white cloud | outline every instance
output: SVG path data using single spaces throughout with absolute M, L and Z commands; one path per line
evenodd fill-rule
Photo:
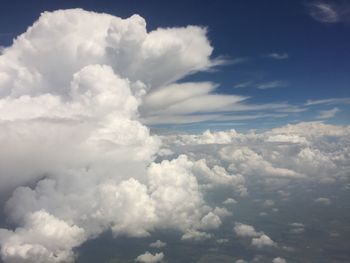
M 340 18 L 340 16 L 337 10 L 336 11 L 336 7 L 328 3 L 322 2 L 315 2 L 310 5 L 310 13 L 311 17 L 315 19 L 316 21 L 324 23 L 335 23 L 339 22 Z
M 230 162 L 228 169 L 235 173 L 241 173 L 245 175 L 251 175 L 258 174 L 266 176 L 287 177 L 300 177 L 300 174 L 290 169 L 275 167 L 268 161 L 248 147 L 242 147 L 238 149 L 236 147 L 228 146 L 221 149 L 219 154 L 221 158 Z
M 28 262 L 37 263 L 73 261 L 74 257 L 72 249 L 85 241 L 86 237 L 83 229 L 56 218 L 43 210 L 41 210 L 28 215 L 22 228 L 17 228 L 14 232 L 0 229 L 0 242 L 2 259 L 6 262 Z
M 221 224 L 222 223 L 219 216 L 213 213 L 214 212 L 209 212 L 208 214 L 204 216 L 201 220 L 201 224 L 200 228 L 205 230 L 218 228 Z
M 182 240 L 186 240 L 203 241 L 209 239 L 213 236 L 212 235 L 205 232 L 203 232 L 195 230 L 190 229 L 182 236 Z
M 349 104 L 350 102 L 350 98 L 348 97 L 344 97 L 346 98 L 332 98 L 328 99 L 314 100 L 307 100 L 305 104 L 307 106 L 320 105 L 324 104 L 328 105 L 335 104 L 344 104 L 342 103 Z
M 223 239 L 218 239 L 215 241 L 219 244 L 225 244 L 229 242 L 229 239 L 225 238 L 221 238 Z
M 260 236 L 252 239 L 251 244 L 256 247 L 261 248 L 265 246 L 275 246 L 277 245 L 270 237 L 265 234 L 263 234 Z
M 155 229 L 169 227 L 187 233 L 191 232 L 204 237 L 211 234 L 200 233 L 197 228 L 218 228 L 223 211 L 209 207 L 204 200 L 202 190 L 194 170 L 196 164 L 183 155 L 176 160 L 153 163 L 160 144 L 159 137 L 150 135 L 150 130 L 139 121 L 140 113 L 138 109 L 142 103 L 154 112 L 154 106 L 145 105 L 150 100 L 161 109 L 164 105 L 152 97 L 163 88 L 168 91 L 175 87 L 181 89 L 174 82 L 197 71 L 206 70 L 219 62 L 210 59 L 212 49 L 206 36 L 206 29 L 194 26 L 161 29 L 147 33 L 145 20 L 137 15 L 124 19 L 105 14 L 99 14 L 78 9 L 43 13 L 33 26 L 15 40 L 13 45 L 5 49 L 0 57 L 0 144 L 0 191 L 10 196 L 5 208 L 7 217 L 17 228 L 13 231 L 0 229 L 1 255 L 5 262 L 64 262 L 74 260 L 73 249 L 88 239 L 93 238 L 110 229 L 115 236 L 124 235 L 135 237 L 147 236 Z M 192 111 L 203 111 L 201 103 L 213 99 L 217 101 L 213 109 L 242 99 L 241 97 L 210 94 L 216 85 L 209 83 L 191 85 L 189 93 L 183 93 L 182 102 L 175 100 L 169 112 L 182 113 L 181 108 Z M 229 175 L 221 168 L 208 168 L 207 173 L 225 178 Z M 197 91 L 201 94 L 199 102 L 194 99 Z M 187 100 L 198 103 L 192 107 Z
M 277 257 L 273 259 L 272 262 L 273 263 L 287 263 L 287 261 L 283 258 Z
M 256 237 L 260 235 L 260 233 L 256 231 L 254 227 L 250 225 L 239 223 L 235 223 L 234 230 L 237 235 L 243 237 Z
M 282 60 L 290 58 L 289 57 L 288 53 L 271 53 L 267 55 L 267 57 L 278 60 Z
M 235 204 L 238 202 L 236 200 L 232 198 L 229 198 L 227 199 L 222 203 L 227 205 L 228 204 Z
M 221 131 L 217 132 L 206 131 L 201 134 L 194 134 L 172 135 L 162 137 L 164 143 L 175 152 L 181 153 L 185 152 L 194 158 L 205 159 L 208 167 L 208 163 L 224 168 L 228 177 L 223 173 L 219 173 L 219 169 L 214 169 L 209 173 L 202 169 L 200 174 L 206 175 L 199 178 L 202 183 L 219 185 L 219 181 L 224 183 L 226 179 L 231 178 L 234 191 L 239 192 L 239 188 L 248 190 L 246 184 L 253 176 L 255 181 L 270 183 L 285 180 L 311 180 L 322 183 L 330 183 L 340 180 L 345 179 L 349 165 L 349 144 L 350 126 L 331 125 L 320 122 L 305 122 L 296 124 L 291 124 L 258 133 L 254 131 L 240 133 L 234 130 Z M 232 182 L 236 178 L 236 185 Z
M 212 50 L 203 27 L 170 28 L 147 32 L 144 19 L 136 15 L 127 19 L 75 9 L 43 13 L 38 21 L 8 47 L 0 57 L 0 157 L 0 191 L 10 196 L 5 207 L 6 215 L 14 230 L 0 229 L 1 255 L 5 262 L 68 262 L 74 259 L 74 249 L 87 240 L 109 230 L 116 236 L 144 237 L 159 229 L 176 229 L 183 234 L 182 239 L 204 240 L 212 237 L 211 233 L 201 231 L 219 227 L 224 217 L 230 214 L 226 209 L 208 206 L 204 195 L 214 189 L 228 187 L 232 196 L 247 194 L 246 178 L 253 176 L 264 179 L 272 177 L 294 178 L 342 178 L 349 165 L 347 144 L 350 128 L 325 124 L 318 122 L 286 126 L 261 133 L 210 132 L 200 135 L 176 136 L 177 144 L 166 138 L 162 147 L 159 137 L 151 135 L 149 129 L 141 123 L 140 118 L 189 116 L 188 112 L 203 113 L 204 104 L 215 101 L 208 109 L 218 113 L 218 118 L 236 118 L 219 114 L 222 109 L 248 110 L 277 109 L 290 109 L 288 104 L 258 105 L 243 104 L 244 97 L 213 94 L 215 83 L 175 83 L 181 78 L 196 71 L 207 70 L 217 62 L 210 60 Z M 155 161 L 159 149 L 168 149 L 163 156 L 179 156 L 171 160 Z M 255 236 L 258 243 L 269 241 L 261 234 Z M 147 116 L 141 116 L 140 107 L 144 107 Z M 148 259 L 164 257 L 149 254 Z M 199 151 L 194 148 L 199 145 L 204 147 Z M 166 98 L 170 106 L 163 104 Z M 192 151 L 189 142 L 194 146 Z
M 316 117 L 319 119 L 327 119 L 332 118 L 340 111 L 336 106 L 335 108 L 328 110 L 326 110 L 320 111 L 318 116 Z
M 143 254 L 138 256 L 135 260 L 136 262 L 151 263 L 161 262 L 163 260 L 164 256 L 164 254 L 162 252 L 160 253 L 151 254 L 151 253 L 147 251 Z
M 277 81 L 272 81 L 264 83 L 258 84 L 256 87 L 256 88 L 264 90 L 266 89 L 279 88 L 288 86 L 288 83 L 287 83 L 283 81 L 275 80 Z
M 156 241 L 151 243 L 150 246 L 150 247 L 159 248 L 165 247 L 167 245 L 166 243 L 161 241 L 162 240 L 158 240 Z
M 296 223 L 290 223 L 289 225 L 291 228 L 290 232 L 294 234 L 300 234 L 304 232 L 305 231 L 305 227 L 304 224 L 295 222 Z
M 256 246 L 256 247 L 260 248 L 264 246 L 277 246 L 277 244 L 268 236 L 262 232 L 257 232 L 253 226 L 240 223 L 235 223 L 234 230 L 237 235 L 241 237 L 250 237 L 252 238 L 251 242 L 252 246 Z

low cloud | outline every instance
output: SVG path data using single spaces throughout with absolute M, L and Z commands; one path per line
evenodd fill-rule
M 159 248 L 165 247 L 167 245 L 166 243 L 161 241 L 162 240 L 158 240 L 150 244 L 150 247 Z
M 163 252 L 159 253 L 152 254 L 148 251 L 143 254 L 138 256 L 135 260 L 137 262 L 148 263 L 152 263 L 161 262 L 163 260 L 164 256 Z
M 272 262 L 273 263 L 287 263 L 287 261 L 283 258 L 277 257 L 273 259 Z
M 253 226 L 241 223 L 235 223 L 234 230 L 234 231 L 238 236 L 243 237 L 256 237 L 260 235 L 262 233 L 258 233 Z
M 254 246 L 258 248 L 261 248 L 265 246 L 277 246 L 277 244 L 268 236 L 266 234 L 262 234 L 261 236 L 254 238 L 253 238 L 251 242 L 252 246 Z

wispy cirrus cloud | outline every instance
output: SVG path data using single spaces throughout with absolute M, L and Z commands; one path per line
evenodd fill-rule
M 319 22 L 328 24 L 345 22 L 349 22 L 350 20 L 350 6 L 349 2 L 345 2 L 345 1 L 341 3 L 332 1 L 317 1 L 308 5 L 309 11 L 310 16 L 314 19 Z
M 289 57 L 288 53 L 270 53 L 266 55 L 266 57 L 277 60 L 284 60 L 289 58 Z
M 350 102 L 350 97 L 346 97 L 344 98 L 331 98 L 327 99 L 313 100 L 307 100 L 305 104 L 304 104 L 305 106 L 322 105 L 341 104 L 349 104 Z
M 252 81 L 244 81 L 246 82 L 241 82 L 233 86 L 235 88 L 246 88 L 251 86 L 255 83 Z
M 288 86 L 288 83 L 284 81 L 276 80 L 274 81 L 272 81 L 258 84 L 256 87 L 256 88 L 261 89 L 266 89 L 279 88 Z
M 335 107 L 335 108 L 328 110 L 324 110 L 320 111 L 318 117 L 316 118 L 321 119 L 328 119 L 333 117 L 340 111 L 339 108 Z

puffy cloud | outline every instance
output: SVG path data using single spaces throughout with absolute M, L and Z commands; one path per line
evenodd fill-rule
M 252 131 L 244 133 L 239 133 L 234 130 L 216 132 L 206 131 L 201 134 L 191 134 L 163 136 L 163 141 L 175 152 L 185 152 L 198 158 L 204 158 L 209 162 L 224 168 L 237 177 L 243 176 L 244 182 L 243 186 L 247 187 L 250 178 L 264 180 L 271 183 L 283 180 L 312 180 L 324 183 L 329 183 L 345 179 L 350 165 L 349 161 L 350 147 L 350 126 L 331 125 L 320 122 L 305 122 L 296 124 L 290 124 L 259 133 Z
M 204 216 L 201 220 L 201 229 L 213 229 L 218 228 L 221 224 L 221 222 L 220 217 L 212 212 L 209 212 L 208 214 Z
M 4 261 L 9 262 L 43 262 L 70 262 L 74 260 L 74 255 L 72 249 L 85 241 L 86 237 L 83 229 L 56 218 L 42 209 L 31 214 L 27 215 L 23 228 L 17 228 L 14 232 L 2 229 L 0 229 L 0 234 L 1 254 Z
M 263 234 L 260 236 L 252 239 L 251 244 L 256 247 L 261 248 L 265 246 L 276 246 L 276 244 L 270 237 L 265 234 Z
M 158 240 L 156 241 L 151 243 L 150 246 L 150 247 L 159 248 L 165 247 L 167 245 L 166 243 L 161 241 L 162 240 Z
M 200 192 L 198 183 L 196 178 L 191 171 L 193 164 L 186 155 L 183 155 L 178 158 L 170 161 L 165 160 L 160 163 L 152 163 L 148 170 L 150 197 L 154 200 L 154 204 L 163 227 L 179 227 L 184 230 L 198 227 L 200 221 L 204 215 L 208 212 L 208 208 L 205 204 L 202 193 Z
M 162 147 L 159 137 L 150 134 L 149 130 L 140 120 L 152 118 L 194 118 L 189 112 L 199 113 L 200 118 L 213 118 L 202 113 L 210 100 L 210 111 L 220 113 L 221 109 L 245 110 L 273 108 L 284 109 L 289 105 L 243 105 L 244 97 L 213 94 L 216 86 L 212 83 L 175 83 L 181 78 L 196 71 L 205 70 L 217 63 L 209 58 L 212 52 L 204 27 L 164 28 L 147 33 L 145 20 L 136 15 L 126 19 L 75 9 L 43 13 L 37 22 L 15 40 L 13 45 L 5 49 L 0 57 L 0 145 L 0 191 L 10 196 L 5 207 L 7 217 L 15 230 L 0 229 L 1 258 L 6 262 L 70 262 L 74 260 L 74 249 L 87 240 L 109 230 L 116 236 L 144 237 L 159 229 L 171 228 L 181 231 L 183 240 L 204 240 L 212 237 L 211 233 L 203 232 L 220 226 L 224 217 L 231 214 L 225 208 L 208 206 L 205 196 L 208 192 L 226 187 L 234 197 L 246 195 L 250 177 L 294 179 L 319 178 L 337 180 L 346 176 L 350 151 L 349 140 L 350 128 L 314 122 L 286 126 L 261 133 L 251 132 L 243 134 L 233 130 L 226 132 L 206 132 L 200 135 L 179 135 L 174 142 L 170 142 L 174 137 L 163 137 L 165 143 Z M 250 234 L 256 244 L 267 245 L 268 237 L 252 228 Z M 140 260 L 163 260 L 163 253 L 154 255 L 145 253 Z M 173 156 L 179 156 L 171 160 L 161 160 Z
M 162 261 L 164 257 L 164 255 L 161 251 L 161 253 L 158 253 L 152 254 L 148 251 L 143 254 L 138 256 L 138 257 L 134 260 L 138 262 L 149 263 L 154 263 Z
M 237 235 L 243 237 L 256 237 L 260 235 L 261 234 L 257 232 L 253 226 L 245 224 L 239 223 L 235 223 L 234 230 Z
M 289 169 L 283 168 L 274 167 L 270 162 L 266 161 L 263 157 L 247 147 L 243 147 L 238 149 L 235 147 L 231 147 L 229 146 L 222 149 L 220 153 L 221 158 L 230 162 L 229 170 L 235 172 L 239 172 L 248 175 L 258 175 L 284 177 L 299 177 L 299 174 Z
M 203 241 L 209 239 L 213 236 L 212 235 L 205 232 L 198 231 L 196 230 L 190 229 L 182 236 L 182 240 L 186 240 Z
M 204 201 L 198 166 L 202 167 L 210 179 L 205 179 L 211 183 L 220 184 L 222 179 L 235 181 L 220 167 L 210 168 L 204 163 L 189 160 L 185 155 L 171 161 L 153 162 L 161 143 L 157 136 L 151 136 L 149 129 L 140 122 L 140 106 L 146 114 L 164 109 L 160 97 L 179 90 L 182 95 L 171 103 L 172 108 L 163 110 L 172 114 L 182 114 L 178 109 L 187 107 L 191 111 L 203 111 L 202 103 L 214 98 L 218 103 L 213 109 L 244 99 L 238 96 L 223 96 L 211 94 L 216 85 L 209 83 L 174 84 L 178 80 L 197 71 L 206 70 L 219 62 L 209 59 L 213 49 L 206 36 L 206 29 L 194 26 L 161 29 L 147 33 L 145 20 L 137 15 L 124 19 L 105 14 L 99 14 L 78 9 L 42 13 L 39 19 L 2 52 L 0 59 L 0 144 L 0 191 L 10 196 L 5 208 L 8 219 L 18 227 L 13 231 L 0 229 L 1 256 L 5 262 L 69 262 L 74 260 L 73 249 L 88 239 L 93 238 L 110 229 L 115 236 L 124 235 L 135 237 L 147 236 L 156 229 L 168 228 L 178 229 L 184 233 L 201 233 L 197 229 L 219 227 L 224 210 L 210 208 Z M 147 262 L 157 262 L 163 258 L 162 254 L 139 256 Z M 191 108 L 187 100 L 198 103 L 195 108 Z M 194 100 L 199 93 L 200 100 Z
M 238 202 L 236 200 L 232 198 L 229 198 L 227 199 L 222 203 L 227 205 L 228 204 L 235 204 Z
M 283 258 L 277 257 L 273 259 L 272 262 L 273 263 L 287 263 L 287 261 Z
M 252 246 L 256 246 L 256 247 L 260 248 L 264 246 L 277 246 L 277 244 L 268 236 L 262 232 L 257 232 L 253 226 L 245 224 L 239 223 L 235 223 L 234 230 L 237 236 L 244 237 L 250 237 L 252 238 L 251 242 Z

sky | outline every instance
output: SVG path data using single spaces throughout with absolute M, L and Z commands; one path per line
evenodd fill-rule
M 7 263 L 166 263 L 188 262 L 279 263 L 345 263 L 350 261 L 350 211 L 349 202 L 350 194 L 349 55 L 350 3 L 345 1 L 222 1 L 218 4 L 212 1 L 51 1 L 3 1 L 0 12 L 0 263 Z
M 269 1 L 268 3 L 256 1 L 223 1 L 219 4 L 211 1 L 175 1 L 168 3 L 157 1 L 75 1 L 5 1 L 2 6 L 0 29 L 0 44 L 4 46 L 10 45 L 15 37 L 26 30 L 27 26 L 35 21 L 42 11 L 77 7 L 93 11 L 104 12 L 125 18 L 133 14 L 139 14 L 147 20 L 147 30 L 153 30 L 159 27 L 176 27 L 190 25 L 198 25 L 208 28 L 207 36 L 213 48 L 212 58 L 219 58 L 222 63 L 208 71 L 200 72 L 186 76 L 179 81 L 209 81 L 218 85 L 214 93 L 239 95 L 245 97 L 244 104 L 251 105 L 265 105 L 263 109 L 235 110 L 222 108 L 220 115 L 225 115 L 227 120 L 223 120 L 216 115 L 200 119 L 201 124 L 191 125 L 192 120 L 161 118 L 151 124 L 159 131 L 171 129 L 192 130 L 200 131 L 209 127 L 234 127 L 241 130 L 272 128 L 284 123 L 302 121 L 321 120 L 337 124 L 348 124 L 349 104 L 350 62 L 348 48 L 350 44 L 348 12 L 350 8 L 346 1 L 334 1 L 322 3 L 306 1 Z M 203 109 L 193 113 L 197 114 L 212 113 Z M 278 109 L 273 108 L 274 104 L 286 104 Z M 227 116 L 241 116 L 238 120 Z M 190 115 L 194 112 L 188 112 L 184 115 Z M 260 120 L 258 127 L 255 120 Z M 320 102 L 314 104 L 309 101 Z

